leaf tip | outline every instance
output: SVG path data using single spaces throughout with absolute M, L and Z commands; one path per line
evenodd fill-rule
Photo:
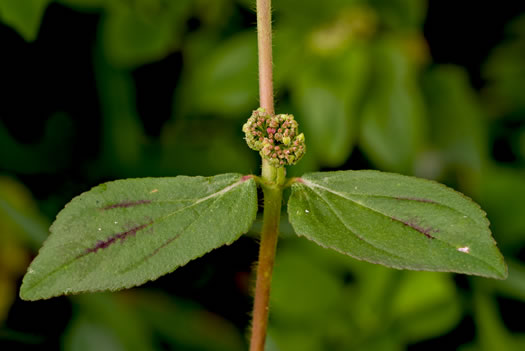
M 478 274 L 481 276 L 487 278 L 495 279 L 500 280 L 506 280 L 508 277 L 508 267 L 500 253 L 500 259 L 498 263 L 491 266 L 492 268 L 491 272 L 488 274 Z
M 493 278 L 500 280 L 506 280 L 508 277 L 508 268 L 505 262 L 503 262 L 502 265 L 503 270 L 498 270 L 497 275 Z
M 19 290 L 19 298 L 25 301 L 35 301 L 37 300 L 42 298 L 40 297 L 38 297 L 33 294 L 30 288 L 28 288 L 26 283 L 24 282 L 23 281 L 22 285 Z

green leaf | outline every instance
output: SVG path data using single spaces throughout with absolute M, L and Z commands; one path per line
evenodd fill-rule
M 494 298 L 482 289 L 476 289 L 473 300 L 474 304 L 474 316 L 478 332 L 477 335 L 478 346 L 477 350 L 487 351 L 496 349 L 510 351 L 521 350 L 521 348 L 514 347 L 514 341 L 511 334 L 505 327 Z
M 151 172 L 153 167 L 144 167 L 145 163 L 141 159 L 145 153 L 145 144 L 150 142 L 145 134 L 144 128 L 137 110 L 136 101 L 136 94 L 132 74 L 124 69 L 115 67 L 105 59 L 101 41 L 97 41 L 97 53 L 95 61 L 95 69 L 97 86 L 99 95 L 103 126 L 102 131 L 103 136 L 101 146 L 103 165 L 111 170 L 115 177 L 125 177 L 130 174 L 141 175 L 140 171 L 145 172 Z M 148 157 L 147 161 L 154 161 L 155 157 Z
M 361 136 L 360 145 L 372 162 L 384 169 L 400 172 L 411 172 L 414 167 L 414 163 L 425 142 L 427 129 L 426 125 L 427 121 L 425 114 L 423 97 L 418 84 L 418 73 L 407 52 L 403 50 L 402 37 L 393 37 L 377 43 L 372 53 L 373 57 L 372 64 L 375 75 L 372 80 L 370 93 L 364 103 L 359 135 Z
M 392 298 L 392 315 L 400 333 L 405 341 L 411 343 L 444 335 L 458 323 L 461 317 L 460 303 L 451 276 L 434 272 L 403 272 L 397 291 L 389 293 Z
M 48 4 L 52 0 L 2 0 L 0 3 L 0 20 L 6 24 L 12 27 L 27 41 L 32 41 L 36 39 L 44 12 Z
M 494 117 L 515 114 L 520 117 L 525 109 L 525 99 L 523 99 L 523 82 L 525 78 L 525 14 L 522 13 L 506 24 L 506 39 L 492 50 L 483 68 L 483 77 L 486 81 L 487 85 L 484 89 L 484 98 L 485 106 L 490 109 Z
M 70 325 L 64 338 L 63 350 L 68 351 L 82 351 L 121 350 L 125 350 L 116 337 L 108 330 L 102 326 L 81 317 L 77 317 L 70 322 Z
M 105 51 L 110 61 L 117 66 L 134 67 L 161 59 L 177 49 L 181 43 L 181 38 L 190 4 L 189 0 L 179 0 L 163 4 L 155 2 L 141 1 L 137 2 L 132 6 L 123 6 L 117 3 L 112 3 L 113 7 L 108 10 L 102 21 L 101 26 Z
M 272 315 L 276 321 L 286 321 L 290 324 L 296 326 L 314 325 L 318 332 L 322 330 L 318 324 L 322 319 L 329 318 L 330 312 L 341 310 L 340 299 L 342 292 L 342 283 L 324 267 L 320 264 L 319 260 L 313 259 L 310 252 L 296 248 L 294 244 L 279 248 L 276 260 L 277 264 L 273 273 L 271 301 Z
M 255 180 L 236 174 L 224 174 L 212 177 L 198 177 L 152 178 L 121 180 L 102 184 L 72 200 L 58 216 L 51 228 L 51 234 L 29 268 L 22 285 L 20 294 L 23 299 L 30 300 L 48 298 L 62 294 L 129 288 L 157 278 L 222 245 L 232 243 L 248 230 L 255 218 L 257 207 Z
M 17 174 L 17 173 L 28 174 L 36 173 L 45 174 L 54 174 L 68 167 L 71 161 L 73 152 L 70 148 L 72 137 L 74 130 L 72 118 L 64 113 L 58 112 L 51 115 L 45 124 L 44 131 L 42 138 L 37 142 L 29 144 L 18 141 L 10 132 L 6 125 L 0 121 L 0 169 Z M 25 123 L 30 123 L 28 118 Z
M 256 42 L 253 36 L 253 31 L 240 33 L 222 42 L 216 47 L 209 48 L 204 52 L 197 50 L 196 45 L 203 41 L 202 36 L 195 36 L 190 39 L 189 51 L 198 51 L 199 55 L 190 55 L 188 66 L 174 101 L 186 105 L 183 112 L 204 115 L 209 114 L 229 118 L 237 118 L 254 108 L 254 102 L 257 98 L 257 84 L 252 84 L 257 78 L 257 73 L 254 69 L 257 65 L 257 55 Z M 180 110 L 180 106 L 175 107 Z
M 307 62 L 300 75 L 292 95 L 295 104 L 299 110 L 298 119 L 304 123 L 305 133 L 310 152 L 314 153 L 321 163 L 332 167 L 339 166 L 348 158 L 352 150 L 357 121 L 356 120 L 358 107 L 364 86 L 369 75 L 368 55 L 364 47 L 356 47 L 344 54 L 340 55 L 335 59 L 318 59 Z
M 490 215 L 490 219 L 495 232 L 499 234 L 500 245 L 504 248 L 515 248 L 521 246 L 525 238 L 525 216 L 522 215 L 525 211 L 525 203 L 523 200 L 525 197 L 525 170 L 517 168 L 499 165 L 489 165 L 483 169 L 479 182 L 479 195 L 480 201 L 487 210 Z
M 447 165 L 451 165 L 463 169 L 471 169 L 479 171 L 487 156 L 489 143 L 487 139 L 483 121 L 487 119 L 475 91 L 471 85 L 466 71 L 458 67 L 449 65 L 448 66 L 440 65 L 425 72 L 423 83 L 423 92 L 425 96 L 429 118 L 429 136 L 436 148 Z
M 18 242 L 24 243 L 34 249 L 38 249 L 47 237 L 48 220 L 39 212 L 37 204 L 28 188 L 18 181 L 13 178 L 6 176 L 0 176 L 0 237 L 12 238 Z
M 142 291 L 134 291 L 134 298 L 128 308 L 137 312 L 140 318 L 167 347 L 172 350 L 186 350 L 227 351 L 241 351 L 246 349 L 245 339 L 240 331 L 230 322 L 198 305 L 191 301 L 182 300 L 169 295 Z
M 105 8 L 111 5 L 110 0 L 56 0 L 56 1 L 77 11 L 97 11 Z
M 70 300 L 73 304 L 73 316 L 64 334 L 63 343 L 64 351 L 71 351 L 75 350 L 84 351 L 122 350 L 131 351 L 154 351 L 154 339 L 148 324 L 137 311 L 135 306 L 132 302 L 139 299 L 134 293 L 125 292 L 123 293 L 99 293 L 76 296 Z
M 380 0 L 372 0 L 371 3 L 376 8 L 381 19 L 386 27 L 391 29 L 417 30 L 421 30 L 425 20 L 428 5 L 426 1 L 412 0 L 386 0 L 388 1 Z
M 489 223 L 479 206 L 463 195 L 440 184 L 430 181 L 396 174 L 373 171 L 342 171 L 338 172 L 310 173 L 300 178 L 293 184 L 288 207 L 289 218 L 297 234 L 314 241 L 320 245 L 363 260 L 401 269 L 440 271 L 449 271 L 502 279 L 506 278 L 507 272 L 505 264 L 488 229 Z
M 519 300 L 525 301 L 525 265 L 517 261 L 508 261 L 508 265 L 509 275 L 508 279 L 503 281 L 499 281 L 495 284 L 495 288 L 498 292 L 501 295 Z

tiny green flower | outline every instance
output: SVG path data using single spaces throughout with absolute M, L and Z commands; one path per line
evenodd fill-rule
M 298 124 L 292 115 L 286 114 L 271 115 L 263 108 L 259 108 L 252 113 L 252 115 L 244 125 L 242 129 L 245 134 L 245 140 L 250 148 L 259 152 L 261 156 L 266 159 L 275 167 L 279 167 L 296 164 L 302 157 L 306 150 L 304 134 L 298 132 Z

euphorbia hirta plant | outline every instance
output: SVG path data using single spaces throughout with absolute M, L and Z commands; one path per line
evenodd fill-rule
M 289 220 L 296 233 L 322 246 L 359 259 L 400 269 L 458 272 L 500 279 L 506 279 L 507 269 L 489 229 L 489 223 L 480 207 L 462 194 L 435 182 L 401 175 L 368 170 L 309 173 L 297 178 L 286 179 L 286 167 L 298 163 L 306 151 L 305 137 L 293 115 L 274 113 L 271 52 L 270 0 L 257 0 L 259 56 L 259 80 L 261 108 L 254 111 L 243 127 L 248 146 L 260 153 L 262 161 L 261 176 L 230 173 L 207 177 L 187 177 L 128 179 L 104 183 L 73 199 L 58 215 L 50 229 L 51 233 L 25 275 L 20 292 L 22 298 L 28 300 L 45 299 L 60 295 L 129 288 L 157 278 L 218 247 L 232 243 L 251 228 L 258 210 L 257 187 L 262 188 L 264 208 L 252 327 L 251 351 L 263 351 L 265 341 L 270 287 L 284 188 L 292 187 L 287 206 Z

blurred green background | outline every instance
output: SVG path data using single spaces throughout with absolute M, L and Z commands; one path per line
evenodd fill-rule
M 0 350 L 246 350 L 253 281 L 251 270 L 257 255 L 256 237 L 260 221 L 247 236 L 145 286 L 118 293 L 71 296 L 30 303 L 18 299 L 18 288 L 27 266 L 40 247 L 56 214 L 71 198 L 104 181 L 125 177 L 192 175 L 211 175 L 224 172 L 258 173 L 260 160 L 243 142 L 241 126 L 258 103 L 254 1 L 247 0 L 0 0 Z M 435 179 L 470 195 L 487 211 L 493 232 L 509 266 L 509 279 L 500 281 L 441 273 L 399 271 L 361 262 L 321 248 L 295 236 L 284 215 L 273 284 L 268 351 L 371 350 L 525 350 L 525 86 L 525 2 L 507 0 L 483 4 L 434 0 L 274 0 L 274 47 L 277 112 L 294 113 L 307 137 L 308 154 L 288 175 L 295 176 L 307 171 L 372 168 Z

